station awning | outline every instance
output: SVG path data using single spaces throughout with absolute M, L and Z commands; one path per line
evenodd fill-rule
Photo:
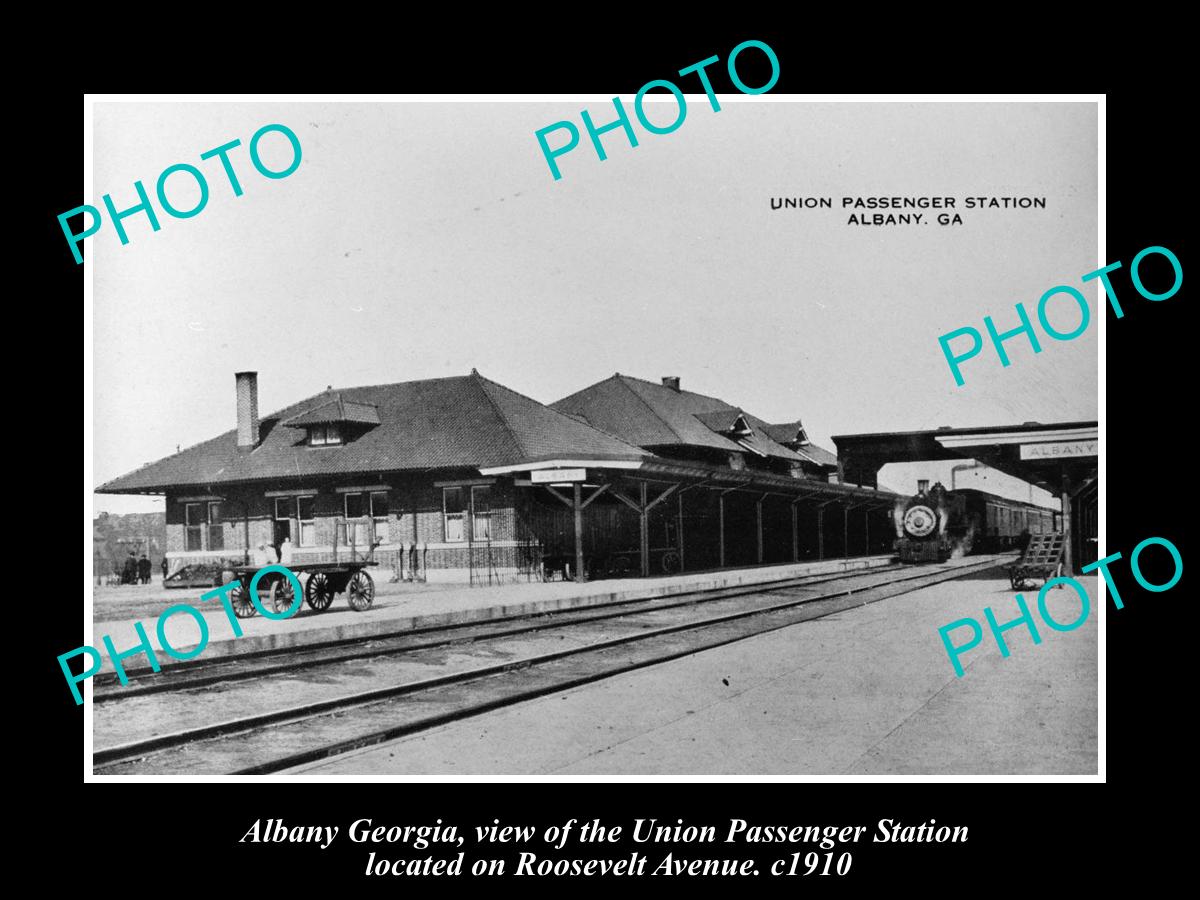
M 899 496 L 893 492 L 805 478 L 797 478 L 749 468 L 740 470 L 697 462 L 653 458 L 635 462 L 609 462 L 594 460 L 559 460 L 543 463 L 481 468 L 482 475 L 530 475 L 529 481 L 519 480 L 518 485 L 535 485 L 546 479 L 539 479 L 534 473 L 571 472 L 569 476 L 564 474 L 562 481 L 595 481 L 601 483 L 617 479 L 643 480 L 686 484 L 780 496 L 792 499 L 820 499 L 844 502 L 855 508 L 892 507 Z
M 969 458 L 1057 494 L 1079 486 L 1096 475 L 1098 458 L 1098 421 L 1043 424 L 1039 423 L 975 428 L 940 428 L 936 430 L 833 436 L 838 451 L 839 477 L 844 483 L 875 486 L 878 470 L 887 463 L 947 460 Z

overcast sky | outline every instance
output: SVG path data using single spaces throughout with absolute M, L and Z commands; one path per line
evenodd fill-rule
M 109 192 L 119 210 L 137 203 L 132 183 L 140 178 L 152 195 L 159 172 L 177 162 L 193 163 L 207 174 L 211 193 L 206 209 L 188 220 L 161 216 L 157 233 L 140 214 L 125 220 L 131 243 L 121 247 L 110 221 L 87 244 L 95 299 L 94 479 L 97 484 L 235 426 L 233 372 L 257 369 L 263 415 L 325 389 L 479 372 L 540 401 L 551 402 L 619 371 L 649 379 L 678 374 L 685 388 L 720 397 L 770 422 L 802 418 L 812 439 L 832 450 L 831 434 L 1097 418 L 1096 324 L 1070 343 L 1046 340 L 1036 356 L 1023 338 L 1008 342 L 1012 365 L 1004 369 L 990 351 L 964 365 L 965 387 L 955 387 L 937 336 L 992 315 L 1000 327 L 1014 327 L 1018 300 L 1034 314 L 1041 293 L 1098 267 L 1096 224 L 1096 112 L 1093 104 L 815 104 L 784 102 L 766 96 L 712 110 L 701 94 L 676 132 L 656 137 L 638 127 L 639 147 L 630 148 L 619 130 L 603 136 L 609 159 L 599 162 L 587 139 L 558 161 L 564 178 L 554 181 L 534 139 L 535 130 L 589 108 L 598 124 L 610 120 L 611 103 L 109 103 L 94 107 L 94 206 Z M 1046 210 L 960 210 L 961 226 L 848 227 L 840 198 L 861 195 L 966 196 L 1045 196 Z M 253 170 L 246 147 L 259 126 L 279 122 L 300 138 L 304 161 L 290 177 L 270 181 Z M 243 142 L 230 156 L 245 192 L 235 199 L 217 161 L 200 162 L 201 153 L 236 138 Z M 770 197 L 832 196 L 834 210 L 770 210 Z M 161 509 L 161 500 L 96 496 L 96 512 Z M 275 169 L 290 159 L 285 139 L 275 133 L 262 142 L 264 160 Z M 168 195 L 181 209 L 193 206 L 186 175 L 174 175 Z M 1065 331 L 1079 321 L 1065 303 L 1051 318 Z M 1097 312 L 1095 281 L 1083 291 Z M 674 104 L 650 115 L 669 122 Z

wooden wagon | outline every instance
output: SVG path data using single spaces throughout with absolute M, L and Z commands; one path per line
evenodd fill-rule
M 1062 558 L 1065 541 L 1062 533 L 1033 534 L 1022 556 L 1009 570 L 1012 590 L 1032 589 L 1035 585 L 1035 579 L 1040 579 L 1044 582 L 1061 574 Z
M 346 592 L 350 607 L 356 611 L 366 611 L 373 601 L 375 590 L 373 580 L 365 568 L 370 562 L 361 560 L 345 562 L 297 564 L 286 567 L 299 577 L 300 573 L 309 574 L 304 589 L 304 601 L 316 612 L 322 612 L 330 606 L 336 594 Z M 290 579 L 282 571 L 272 570 L 260 578 L 257 587 L 260 603 L 277 614 L 287 612 L 295 602 L 294 590 Z M 232 569 L 239 584 L 230 592 L 231 605 L 238 618 L 248 618 L 257 614 L 257 609 L 250 596 L 250 585 L 255 575 L 266 566 L 237 566 Z

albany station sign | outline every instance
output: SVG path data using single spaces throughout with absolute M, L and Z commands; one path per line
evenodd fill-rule
M 1076 440 L 1074 441 L 1059 441 L 1044 443 L 1020 444 L 1020 460 L 1040 460 L 1075 457 L 1093 457 L 1098 455 L 1098 440 Z

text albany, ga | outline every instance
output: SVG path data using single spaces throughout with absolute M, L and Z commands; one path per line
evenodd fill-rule
M 987 196 L 953 197 L 931 196 L 886 196 L 880 197 L 846 196 L 840 198 L 840 208 L 852 210 L 845 224 L 866 226 L 930 224 L 935 221 L 942 226 L 964 224 L 956 209 L 1046 209 L 1046 197 L 1010 196 L 1001 197 Z M 795 209 L 834 209 L 834 198 L 829 196 L 815 197 L 796 196 L 792 197 L 770 197 L 770 210 Z M 943 210 L 934 214 L 895 212 L 903 209 Z M 864 210 L 887 210 L 868 215 Z

